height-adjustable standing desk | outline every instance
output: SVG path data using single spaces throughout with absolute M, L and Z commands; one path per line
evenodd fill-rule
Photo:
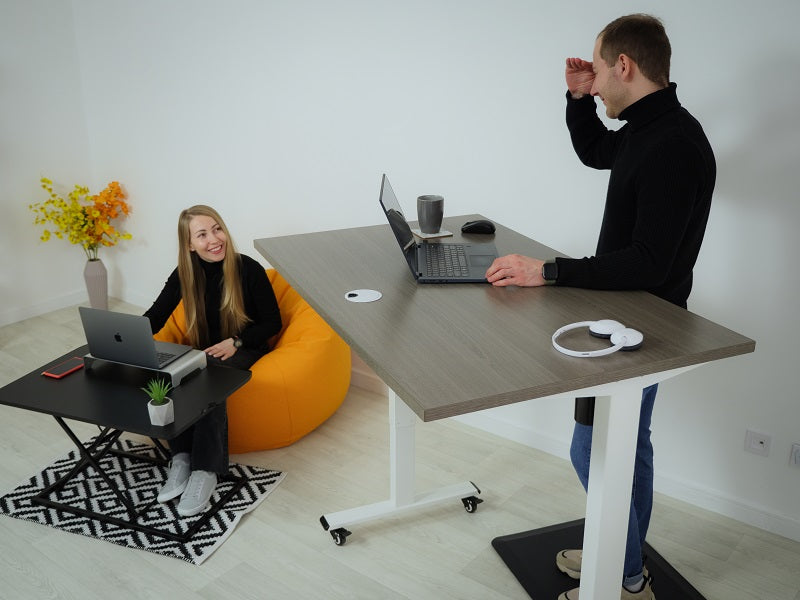
M 475 510 L 481 482 L 462 482 L 438 490 L 414 493 L 414 429 L 416 418 L 429 421 L 547 396 L 563 396 L 566 403 L 576 396 L 597 396 L 584 540 L 584 562 L 581 583 L 582 600 L 613 598 L 619 594 L 628 515 L 641 390 L 705 363 L 754 351 L 754 341 L 645 292 L 605 292 L 553 286 L 534 288 L 495 288 L 487 284 L 420 285 L 415 282 L 387 224 L 255 240 L 255 247 L 351 346 L 389 387 L 390 421 L 390 497 L 387 501 L 322 516 L 321 522 L 339 544 L 344 543 L 350 525 L 460 497 L 468 511 Z M 593 359 L 572 358 L 557 352 L 551 345 L 552 332 L 567 323 L 612 318 L 645 334 L 642 349 Z M 443 228 L 456 233 L 455 240 L 494 241 L 500 254 L 517 253 L 548 259 L 560 253 L 498 224 L 495 236 L 461 235 L 459 226 L 482 215 L 464 215 L 444 219 Z M 373 289 L 382 292 L 381 300 L 356 304 L 345 299 L 346 292 L 356 289 Z M 592 343 L 584 329 L 564 335 L 560 342 L 570 346 Z

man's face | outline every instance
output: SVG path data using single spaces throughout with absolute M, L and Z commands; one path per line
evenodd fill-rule
M 602 39 L 598 37 L 593 52 L 593 67 L 595 78 L 590 93 L 594 96 L 600 97 L 606 108 L 606 113 L 609 118 L 616 119 L 629 103 L 627 99 L 627 92 L 618 74 L 619 60 L 613 65 L 608 65 L 600 54 Z

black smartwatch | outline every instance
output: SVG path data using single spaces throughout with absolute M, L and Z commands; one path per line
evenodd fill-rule
M 544 263 L 542 267 L 542 278 L 549 284 L 554 284 L 558 277 L 558 267 L 557 262 L 553 260 Z
M 237 336 L 235 336 L 231 339 L 233 339 L 233 345 L 236 349 L 241 348 L 243 344 L 242 339 Z

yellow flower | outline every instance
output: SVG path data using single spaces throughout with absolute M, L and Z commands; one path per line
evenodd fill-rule
M 42 176 L 40 180 L 41 186 L 48 194 L 49 198 L 43 202 L 31 203 L 28 208 L 35 214 L 34 223 L 38 225 L 51 223 L 55 229 L 52 234 L 61 239 L 67 238 L 71 244 L 81 245 L 89 260 L 97 260 L 99 246 L 113 246 L 121 239 L 132 239 L 131 233 L 117 231 L 110 223 L 113 219 L 126 216 L 130 213 L 130 208 L 124 200 L 127 196 L 117 181 L 112 182 L 99 194 L 90 196 L 88 187 L 76 185 L 68 195 L 66 200 L 54 191 L 52 181 Z M 41 241 L 48 241 L 51 237 L 51 231 L 45 228 L 41 236 Z

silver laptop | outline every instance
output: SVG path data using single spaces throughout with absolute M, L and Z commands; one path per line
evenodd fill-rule
M 388 179 L 384 173 L 382 180 L 379 200 L 388 221 L 411 271 L 418 283 L 486 283 L 485 271 L 499 255 L 493 243 L 417 243 L 410 228 Z
M 79 311 L 90 353 L 94 358 L 152 369 L 161 369 L 192 349 L 191 346 L 158 341 L 154 340 L 149 319 L 145 316 L 141 316 L 79 306 Z

